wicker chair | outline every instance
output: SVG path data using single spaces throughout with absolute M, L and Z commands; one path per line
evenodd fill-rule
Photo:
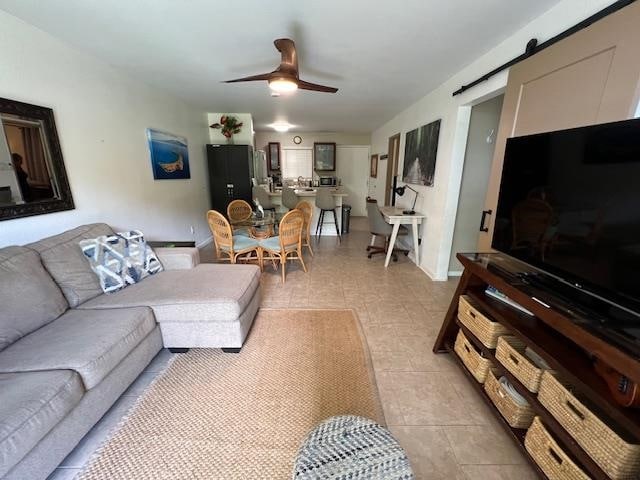
M 311 247 L 311 237 L 310 233 L 312 217 L 313 213 L 313 206 L 309 202 L 305 201 L 301 201 L 296 205 L 296 209 L 301 211 L 304 216 L 304 223 L 302 235 L 302 247 L 307 247 L 311 255 L 311 256 L 315 256 Z
M 252 214 L 252 208 L 250 204 L 244 200 L 238 199 L 230 202 L 227 207 L 227 216 L 230 222 L 242 221 L 250 218 Z M 247 227 L 236 227 L 232 226 L 234 233 L 246 236 L 250 236 L 250 229 Z
M 213 234 L 217 258 L 235 264 L 240 255 L 250 254 L 247 258 L 248 261 L 252 252 L 256 252 L 256 256 L 261 269 L 263 264 L 262 259 L 262 252 L 258 240 L 241 235 L 233 235 L 231 226 L 226 218 L 220 213 L 214 210 L 207 211 L 207 219 L 211 230 Z M 224 258 L 225 254 L 228 258 Z
M 302 255 L 302 234 L 304 223 L 304 214 L 295 208 L 284 215 L 279 226 L 279 235 L 265 239 L 260 241 L 260 246 L 263 251 L 261 254 L 261 263 L 265 258 L 273 260 L 279 260 L 282 270 L 282 281 L 285 282 L 286 275 L 285 271 L 287 258 L 300 260 L 304 271 L 307 272 Z M 269 256 L 265 257 L 263 252 L 267 252 Z M 289 256 L 292 254 L 296 254 L 296 256 Z

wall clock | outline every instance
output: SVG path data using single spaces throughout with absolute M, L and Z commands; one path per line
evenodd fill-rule
M 299 136 L 294 136 L 293 138 L 293 142 L 297 145 L 301 144 L 302 142 L 302 138 Z

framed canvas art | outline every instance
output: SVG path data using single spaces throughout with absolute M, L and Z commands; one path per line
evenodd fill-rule
M 314 170 L 319 171 L 335 171 L 336 167 L 336 143 L 324 142 L 315 142 L 314 145 L 313 157 L 314 163 Z
M 184 137 L 153 129 L 148 128 L 147 133 L 154 179 L 158 180 L 171 179 L 189 179 L 190 175 L 187 139 Z
M 437 120 L 431 123 L 410 131 L 406 134 L 404 163 L 403 174 L 403 182 L 410 184 L 433 186 L 437 153 L 439 134 L 441 120 Z
M 370 172 L 370 177 L 373 178 L 377 178 L 378 160 L 378 154 L 373 154 L 375 155 L 371 155 Z

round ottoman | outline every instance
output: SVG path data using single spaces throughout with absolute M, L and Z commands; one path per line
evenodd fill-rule
M 356 416 L 336 416 L 323 421 L 309 433 L 299 451 L 295 462 L 293 478 L 297 480 L 342 479 L 356 480 L 363 479 L 407 480 L 415 478 L 405 452 L 388 430 L 369 419 Z

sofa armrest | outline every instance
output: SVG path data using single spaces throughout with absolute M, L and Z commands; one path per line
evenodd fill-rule
M 154 250 L 165 270 L 172 270 L 189 269 L 193 268 L 200 263 L 199 251 L 197 248 L 187 247 L 162 247 L 156 248 Z

